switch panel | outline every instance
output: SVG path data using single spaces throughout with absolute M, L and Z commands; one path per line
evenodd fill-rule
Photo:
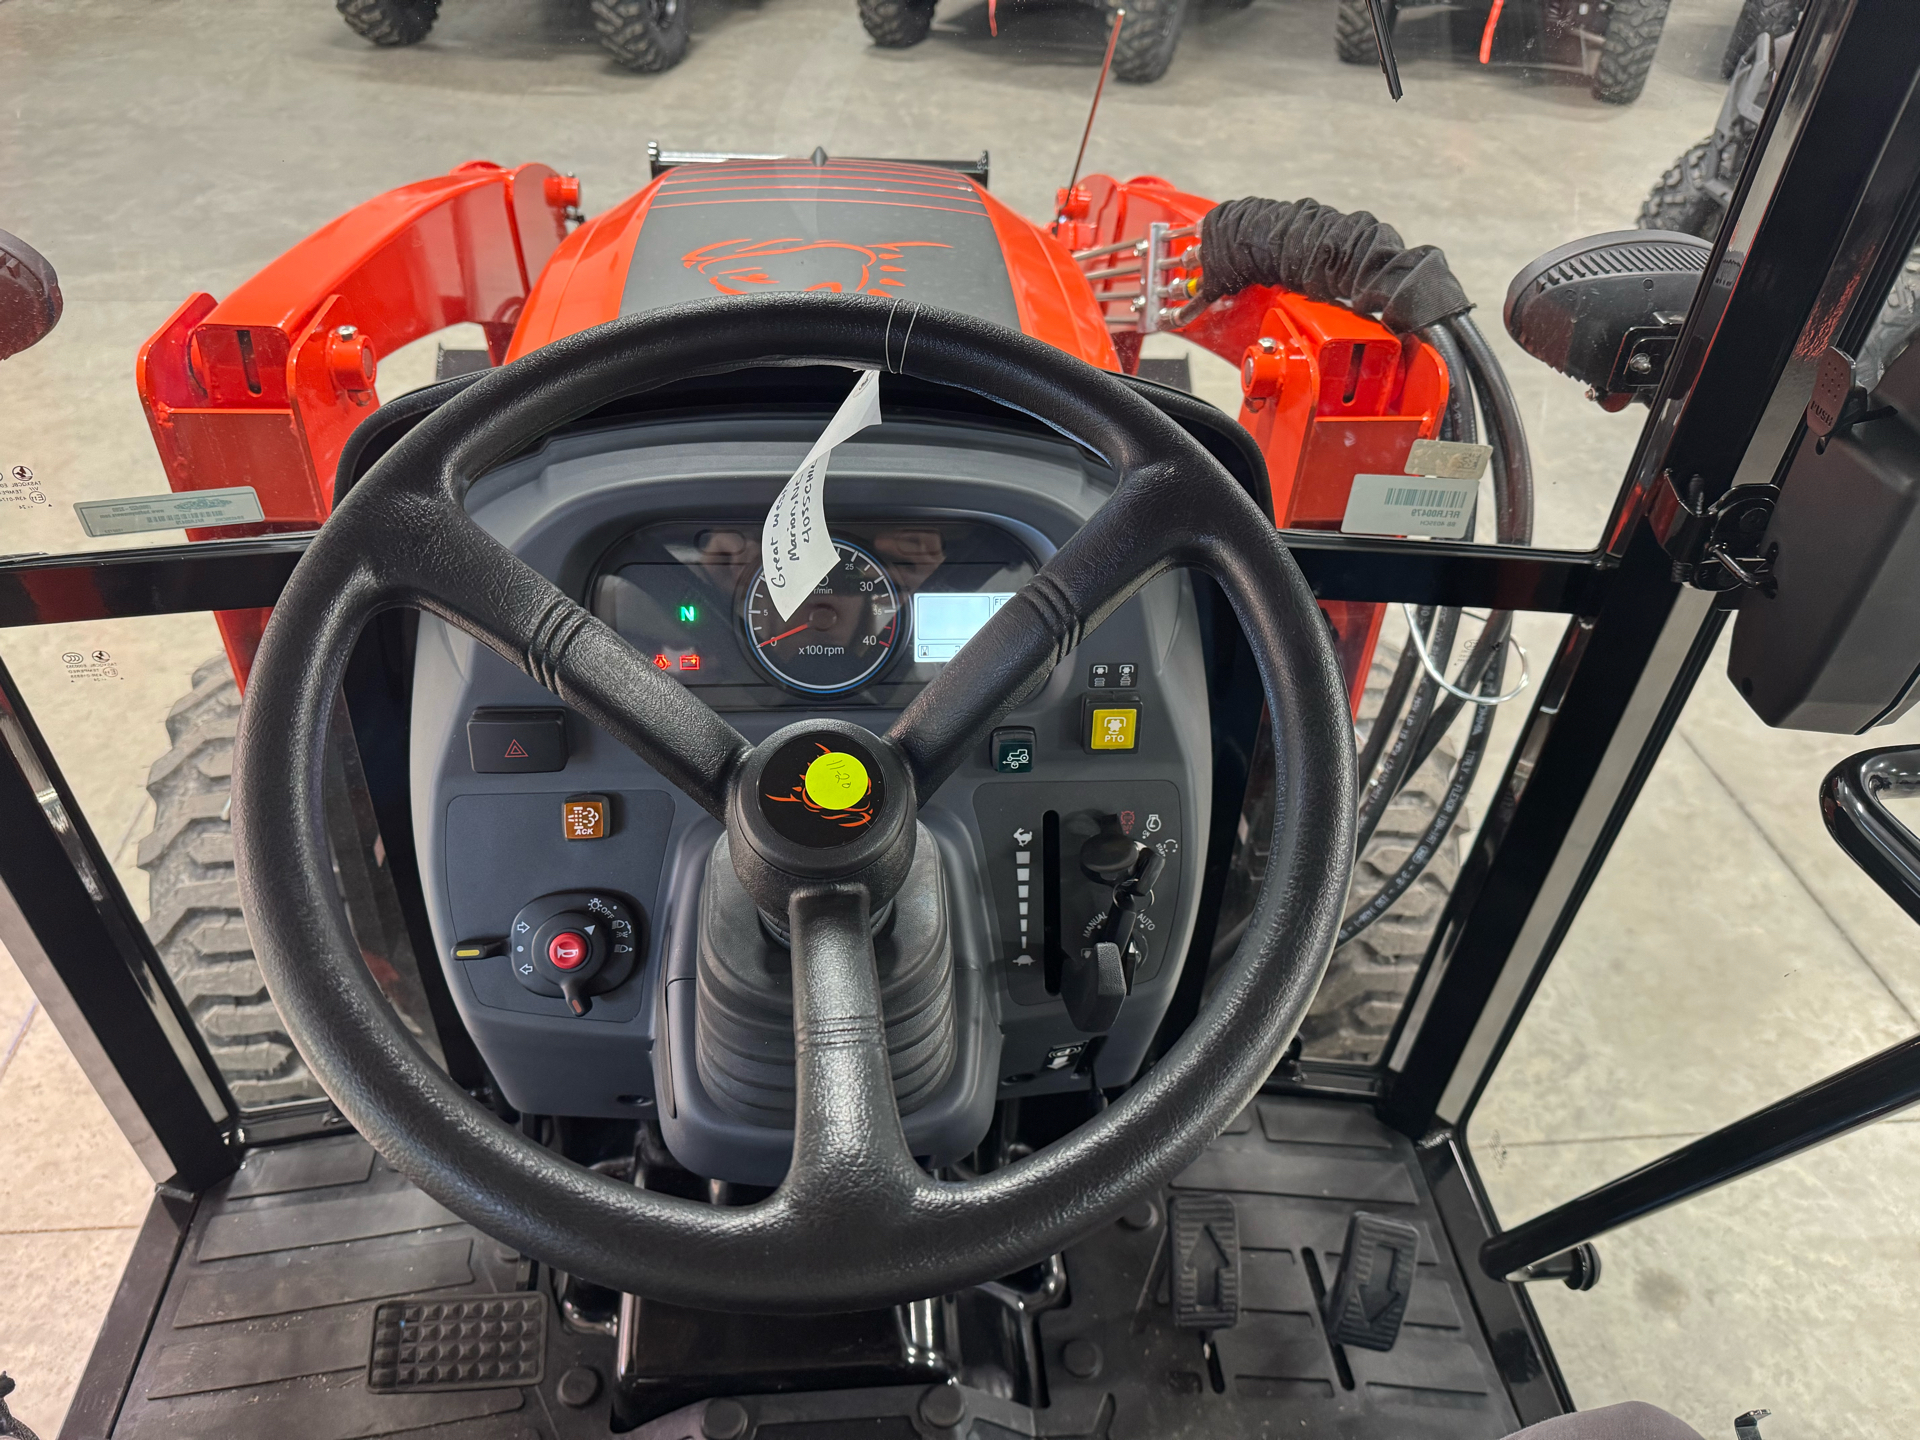
M 986 852 L 988 880 L 995 916 L 995 959 L 1017 1004 L 1038 1005 L 1058 993 L 1066 953 L 1096 944 L 1114 898 L 1113 885 L 1086 877 L 1079 859 L 1087 843 L 1104 834 L 1128 838 L 1156 848 L 1163 857 L 1149 893 L 1138 898 L 1131 938 L 1139 948 L 1132 979 L 1136 985 L 1153 981 L 1163 966 L 1184 879 L 1184 839 L 1179 790 L 1172 782 L 1158 780 L 1053 782 L 1009 781 L 981 785 L 973 799 Z

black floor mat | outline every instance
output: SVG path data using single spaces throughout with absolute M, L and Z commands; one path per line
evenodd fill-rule
M 963 1386 L 960 1425 L 934 1424 L 920 1414 L 923 1390 L 892 1388 L 738 1398 L 735 1435 L 1501 1437 L 1519 1425 L 1479 1329 L 1411 1144 L 1357 1104 L 1260 1099 L 1170 1189 L 1232 1197 L 1239 1266 L 1237 1325 L 1213 1331 L 1176 1327 L 1170 1298 L 1165 1194 L 1145 1227 L 1140 1213 L 1104 1228 L 1066 1252 L 1069 1303 L 1038 1315 L 1039 1346 L 1051 1403 L 1037 1412 Z M 561 1405 L 560 1379 L 588 1365 L 612 1380 L 611 1339 L 574 1333 L 550 1316 L 545 1378 L 539 1386 L 374 1394 L 366 1384 L 376 1311 L 383 1300 L 505 1295 L 520 1283 L 519 1258 L 453 1217 L 350 1137 L 254 1152 L 238 1175 L 200 1204 L 114 1430 L 121 1437 L 607 1436 L 610 1386 L 581 1409 Z M 1359 1208 L 1416 1226 L 1422 1239 L 1404 1324 L 1391 1352 L 1330 1346 L 1315 1297 L 1335 1280 L 1350 1215 Z M 698 1407 L 643 1427 L 640 1435 L 684 1434 Z
M 1039 1317 L 1053 1410 L 1065 1416 L 1101 1412 L 1100 1433 L 1115 1436 L 1501 1437 L 1519 1426 L 1485 1343 L 1410 1143 L 1358 1105 L 1262 1098 L 1174 1182 L 1173 1190 L 1225 1193 L 1235 1200 L 1241 1267 L 1238 1325 L 1213 1333 L 1176 1329 L 1170 1302 L 1164 1205 L 1149 1228 L 1113 1224 L 1066 1252 L 1072 1304 Z M 1388 1353 L 1330 1346 L 1315 1297 L 1337 1273 L 1350 1215 L 1358 1208 L 1411 1223 L 1423 1234 L 1416 1274 L 1399 1340 Z M 1065 1363 L 1063 1349 L 1076 1340 L 1100 1348 L 1099 1374 L 1078 1380 Z M 1086 1371 L 1090 1354 L 1082 1345 L 1074 1359 Z
M 351 1136 L 252 1152 L 239 1173 L 204 1199 L 195 1216 L 114 1430 L 117 1437 L 355 1437 L 388 1435 L 537 1436 L 584 1431 L 606 1434 L 606 1394 L 586 1412 L 561 1408 L 547 1392 L 560 1371 L 586 1360 L 611 1377 L 611 1343 L 605 1338 L 555 1334 L 545 1386 L 373 1394 L 366 1384 L 375 1313 L 382 1299 L 401 1296 L 451 1299 L 512 1293 L 520 1278 L 519 1257 L 463 1223 L 386 1166 L 361 1139 Z

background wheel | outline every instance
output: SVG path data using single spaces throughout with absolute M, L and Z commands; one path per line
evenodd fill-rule
M 1745 158 L 1748 136 L 1728 142 L 1712 136 L 1688 149 L 1664 175 L 1641 206 L 1637 228 L 1678 231 L 1713 240 L 1724 218 L 1733 183 Z
M 1669 0 L 1612 0 L 1601 57 L 1590 90 L 1594 98 L 1606 103 L 1629 104 L 1641 95 L 1656 52 L 1669 8 Z
M 859 0 L 859 13 L 864 28 L 876 45 L 883 48 L 907 48 L 918 44 L 926 38 L 934 18 L 937 0 Z
M 151 767 L 147 788 L 157 807 L 152 832 L 139 844 L 138 863 L 150 876 L 149 935 L 238 1103 L 245 1108 L 321 1096 L 321 1092 L 294 1047 L 266 990 L 242 912 L 234 867 L 229 800 L 233 742 L 241 698 L 224 654 L 197 668 L 192 692 L 174 705 L 167 719 L 172 748 Z
M 1115 49 L 1113 72 L 1118 79 L 1133 83 L 1146 83 L 1159 79 L 1169 67 L 1179 40 L 1188 0 L 1127 0 L 1126 15 Z
M 419 42 L 432 30 L 441 0 L 336 0 L 337 9 L 349 27 L 365 39 L 378 46 L 389 47 L 410 45 Z
M 1460 873 L 1462 842 L 1469 826 L 1464 809 L 1425 869 L 1380 920 L 1334 952 L 1325 977 L 1299 1033 L 1305 1057 L 1370 1064 L 1378 1059 L 1405 1001 L 1447 899 Z M 1397 871 L 1437 814 L 1460 757 L 1453 737 L 1445 737 L 1391 803 L 1357 863 L 1344 914 L 1350 915 L 1364 906 Z M 1211 958 L 1211 972 L 1224 963 L 1240 940 L 1266 868 L 1266 852 L 1273 821 L 1273 752 L 1264 727 L 1250 764 L 1248 796 L 1220 908 L 1220 923 Z M 1363 733 L 1372 726 L 1399 658 L 1399 648 L 1383 641 L 1371 664 L 1359 721 Z
M 1889 365 L 1921 331 L 1921 249 L 1910 252 L 1902 269 L 1897 275 L 1875 324 L 1861 345 L 1854 369 L 1854 382 L 1870 390 L 1877 384 Z
M 657 73 L 674 67 L 686 54 L 690 40 L 689 15 L 692 0 L 592 0 L 591 7 L 599 40 L 603 48 L 622 66 L 641 73 Z
M 1724 79 L 1731 77 L 1760 34 L 1783 35 L 1796 28 L 1802 0 L 1745 0 L 1734 24 L 1722 61 L 1720 73 Z
M 1365 0 L 1337 0 L 1335 39 L 1337 56 L 1342 62 L 1355 65 L 1378 66 L 1381 61 L 1369 7 Z M 1398 11 L 1398 0 L 1388 0 L 1385 9 L 1391 27 Z

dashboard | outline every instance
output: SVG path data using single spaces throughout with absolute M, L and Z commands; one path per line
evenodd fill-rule
M 1016 537 L 987 522 L 900 519 L 840 522 L 832 533 L 838 561 L 800 610 L 784 621 L 768 599 L 761 566 L 759 525 L 711 517 L 646 526 L 620 541 L 609 554 L 592 586 L 592 610 L 638 649 L 717 709 L 808 708 L 827 698 L 864 705 L 897 706 L 907 704 L 1037 569 L 1032 556 Z
M 506 1098 L 523 1112 L 655 1120 L 674 1155 L 695 1174 L 760 1185 L 777 1183 L 791 1150 L 791 1092 L 737 1087 L 717 1027 L 748 973 L 780 982 L 787 961 L 772 924 L 741 920 L 721 826 L 635 756 L 501 658 L 439 621 L 423 616 L 415 654 L 411 770 L 416 839 L 431 922 L 454 1001 Z M 883 733 L 956 652 L 1104 502 L 1114 482 L 1099 460 L 1064 439 L 1008 424 L 894 418 L 835 451 L 825 501 L 838 564 L 787 622 L 779 621 L 760 582 L 759 520 L 821 426 L 817 415 L 743 414 L 648 419 L 557 437 L 482 479 L 467 498 L 474 519 L 756 742 L 797 719 L 832 715 Z M 1175 989 L 1196 919 L 1213 773 L 1208 689 L 1193 581 L 1175 572 L 1147 584 L 1061 662 L 1041 692 L 1012 713 L 922 808 L 917 866 L 928 866 L 938 914 L 902 911 L 876 935 L 884 976 L 897 951 L 952 986 L 952 1061 L 901 1103 L 910 1144 L 931 1166 L 950 1163 L 980 1144 L 999 1100 L 1125 1083 L 1136 1073 Z M 1074 988 L 1101 939 L 1121 944 L 1129 985 L 1116 1013 L 1091 1021 Z M 557 970 L 564 936 L 601 950 L 591 988 Z M 740 1046 L 777 1050 L 790 1027 L 780 1014 Z

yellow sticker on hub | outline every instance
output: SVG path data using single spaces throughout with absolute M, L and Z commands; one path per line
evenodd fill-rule
M 870 785 L 868 773 L 859 759 L 846 752 L 830 751 L 820 755 L 809 764 L 804 775 L 804 789 L 809 799 L 825 810 L 842 810 L 857 804 L 868 792 Z

